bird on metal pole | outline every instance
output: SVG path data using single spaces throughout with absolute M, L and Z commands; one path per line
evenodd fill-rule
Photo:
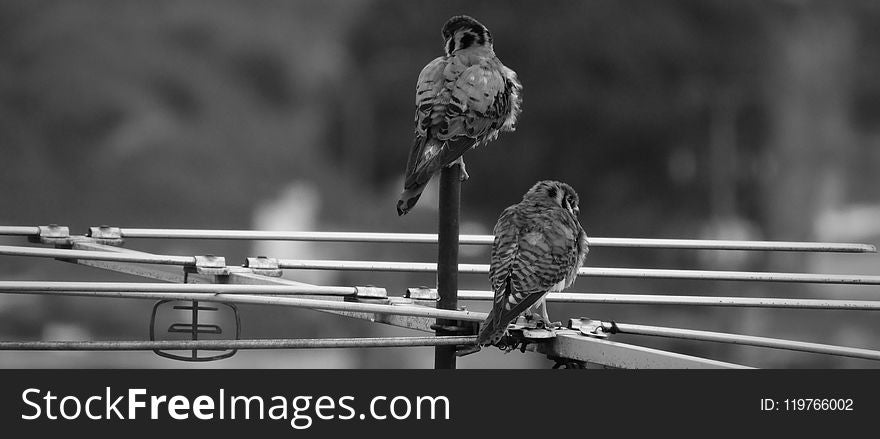
M 495 296 L 492 310 L 481 326 L 477 343 L 482 346 L 496 345 L 505 334 L 509 323 L 525 312 L 527 319 L 542 323 L 546 327 L 550 327 L 551 323 L 546 310 L 545 297 L 549 292 L 559 292 L 573 284 L 589 250 L 587 236 L 578 219 L 579 209 L 579 198 L 574 189 L 567 184 L 555 181 L 545 180 L 537 183 L 525 194 L 521 202 L 504 210 L 494 228 L 495 237 L 491 254 L 490 279 Z
M 442 28 L 442 35 L 445 42 L 445 55 L 432 60 L 419 74 L 416 89 L 415 136 L 406 167 L 404 189 L 397 204 L 398 215 L 404 215 L 413 208 L 432 176 L 445 166 L 461 164 L 461 181 L 468 179 L 462 156 L 468 150 L 492 141 L 503 131 L 513 131 L 521 108 L 521 85 L 515 72 L 503 65 L 494 52 L 492 35 L 486 27 L 472 17 L 460 15 L 449 19 Z

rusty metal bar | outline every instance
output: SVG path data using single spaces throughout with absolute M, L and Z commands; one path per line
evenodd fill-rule
M 616 304 L 677 305 L 743 307 L 782 308 L 838 310 L 856 310 L 875 311 L 880 310 L 880 301 L 807 299 L 766 298 L 708 296 L 658 295 L 630 294 L 579 293 L 550 293 L 545 297 L 548 302 L 583 303 Z M 492 300 L 494 296 L 493 291 L 475 290 L 459 290 L 459 300 Z
M 796 273 L 718 271 L 658 269 L 609 268 L 598 267 L 582 267 L 578 276 L 631 278 L 711 280 L 817 283 L 830 284 L 847 284 L 880 285 L 880 276 Z M 279 259 L 280 268 L 296 269 L 375 271 L 402 272 L 436 272 L 437 266 L 433 263 L 366 261 Z M 478 274 L 487 274 L 489 266 L 485 264 L 459 264 L 459 273 Z
M 0 246 L 0 255 L 36 257 L 68 259 L 94 260 L 139 263 L 144 263 L 183 266 L 196 266 L 196 256 L 180 256 L 145 254 L 129 254 L 80 250 L 73 250 L 53 248 L 13 246 Z
M 461 167 L 458 163 L 448 167 L 444 167 L 441 171 L 439 193 L 438 237 L 438 258 L 437 287 L 439 298 L 437 309 L 455 310 L 457 306 L 459 229 L 460 205 Z M 436 346 L 435 351 L 435 369 L 456 369 L 455 346 Z M 442 327 L 456 325 L 455 320 L 438 319 L 436 333 L 437 337 L 452 335 Z
M 746 366 L 676 353 L 596 338 L 577 335 L 559 335 L 542 343 L 528 344 L 528 349 L 556 358 L 572 359 L 615 368 L 630 368 L 693 369 L 738 369 L 751 368 Z
M 354 338 L 302 339 L 260 339 L 238 340 L 174 340 L 152 341 L 8 341 L 0 341 L 0 350 L 31 351 L 94 351 L 189 350 L 194 349 L 205 350 L 252 349 L 308 349 L 398 347 L 439 346 L 455 345 L 473 343 L 476 338 L 472 336 L 460 336 L 456 337 L 394 337 Z
M 736 344 L 771 348 L 833 355 L 874 360 L 880 360 L 880 351 L 874 350 L 798 341 L 746 335 L 674 328 L 640 325 L 621 323 L 615 323 L 619 333 L 655 336 L 661 337 Z M 612 329 L 611 323 L 603 323 L 603 329 L 608 330 Z

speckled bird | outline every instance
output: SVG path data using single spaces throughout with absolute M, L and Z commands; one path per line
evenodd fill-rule
M 415 137 L 407 163 L 404 188 L 397 205 L 398 215 L 404 215 L 413 208 L 432 176 L 445 166 L 460 162 L 462 171 L 462 182 L 468 178 L 462 156 L 467 150 L 494 140 L 501 131 L 513 131 L 521 108 L 521 85 L 514 71 L 503 65 L 494 52 L 492 35 L 484 25 L 469 16 L 459 15 L 449 19 L 442 28 L 446 54 L 430 62 L 420 73 L 416 87 Z
M 522 313 L 549 326 L 550 322 L 546 309 L 545 299 L 546 293 L 562 291 L 573 284 L 589 250 L 586 233 L 578 221 L 579 207 L 579 197 L 572 187 L 564 183 L 546 180 L 536 183 L 524 196 L 521 202 L 504 210 L 494 228 L 494 242 L 491 255 L 490 280 L 495 293 L 493 308 L 481 326 L 478 343 L 484 346 L 497 344 L 505 334 L 508 324 Z

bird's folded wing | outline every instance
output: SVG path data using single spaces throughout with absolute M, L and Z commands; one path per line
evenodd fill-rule
M 506 82 L 499 70 L 491 68 L 489 63 L 485 62 L 468 67 L 450 82 L 452 86 L 450 100 L 445 112 L 446 129 L 441 129 L 438 133 L 438 138 L 443 140 L 459 136 L 465 136 L 476 139 L 488 139 L 494 131 L 498 130 L 504 122 L 510 109 Z
M 496 293 L 493 309 L 494 316 L 501 322 L 508 322 L 539 300 L 543 295 L 565 279 L 577 261 L 577 232 L 564 222 L 559 220 L 560 213 L 553 211 L 536 211 L 516 212 L 509 209 L 504 212 L 496 225 L 495 238 L 491 262 L 491 277 L 493 288 Z

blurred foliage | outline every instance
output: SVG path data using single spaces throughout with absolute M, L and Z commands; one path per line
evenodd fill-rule
M 463 185 L 464 225 L 487 234 L 499 213 L 539 178 L 570 182 L 581 194 L 583 223 L 593 236 L 700 237 L 793 240 L 815 240 L 815 217 L 857 203 L 876 204 L 880 194 L 876 169 L 880 159 L 880 23 L 880 4 L 868 1 L 472 1 L 54 1 L 6 0 L 0 6 L 0 225 L 66 224 L 77 232 L 98 224 L 145 227 L 249 228 L 260 206 L 280 197 L 293 182 L 309 182 L 321 194 L 318 223 L 323 230 L 433 231 L 437 212 L 426 202 L 405 218 L 397 218 L 394 207 L 412 134 L 414 82 L 422 66 L 443 52 L 440 27 L 450 15 L 467 13 L 481 20 L 494 34 L 496 52 L 524 83 L 524 111 L 517 130 L 466 156 L 471 179 Z M 114 307 L 108 302 L 2 299 L 0 334 L 35 337 L 47 331 L 39 321 L 76 321 L 88 313 L 90 330 L 105 337 L 141 335 L 143 323 L 100 311 Z M 662 313 L 638 307 L 550 308 L 566 317 L 587 312 L 596 317 L 740 332 L 783 332 L 808 319 L 746 310 L 664 309 Z M 848 270 L 850 259 L 840 265 L 800 256 L 724 255 L 714 258 L 699 253 L 595 249 L 588 260 L 589 265 L 731 269 Z M 254 335 L 365 335 L 376 328 L 335 318 L 328 330 L 316 314 L 255 309 Z M 582 279 L 574 290 L 779 295 L 786 287 L 769 288 L 653 281 Z M 863 365 L 838 359 L 787 357 L 772 361 L 731 348 L 658 341 L 658 346 L 759 365 Z M 100 272 L 8 258 L 0 266 L 0 279 L 96 279 Z M 328 245 L 320 257 L 430 261 L 432 247 Z M 223 253 L 231 262 L 252 254 L 246 243 L 186 242 L 137 242 L 137 249 L 181 254 Z M 406 286 L 433 284 L 432 275 L 339 274 L 338 282 L 383 285 L 396 295 Z M 422 361 L 369 353 L 352 363 L 367 366 L 430 365 Z M 878 345 L 875 328 L 864 323 L 845 339 Z M 831 340 L 840 333 L 819 327 L 792 337 Z M 484 262 L 487 253 L 484 249 L 462 252 L 465 262 Z M 488 364 L 538 364 L 489 355 Z M 466 278 L 462 287 L 486 289 L 485 279 Z M 127 305 L 131 313 L 143 314 L 143 305 Z

